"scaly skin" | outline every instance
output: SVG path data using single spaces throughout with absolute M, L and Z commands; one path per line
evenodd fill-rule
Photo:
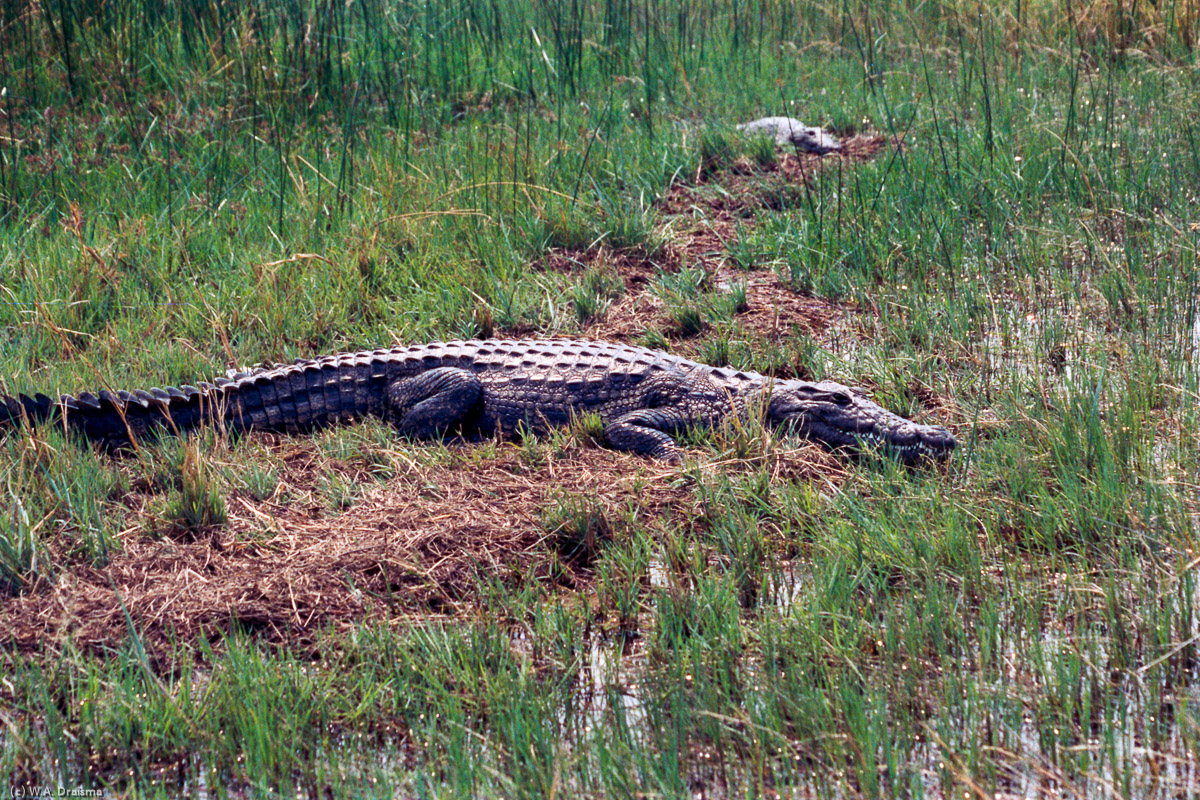
M 767 422 L 837 449 L 876 445 L 907 463 L 948 457 L 956 442 L 945 428 L 915 424 L 867 400 L 863 393 L 835 383 L 776 380 L 754 373 L 712 367 L 660 352 L 628 345 L 580 340 L 472 340 L 418 345 L 322 357 L 235 374 L 228 379 L 175 389 L 62 396 L 56 401 L 40 394 L 33 398 L 0 395 L 0 429 L 22 423 L 65 425 L 108 447 L 124 447 L 133 439 L 164 430 L 184 434 L 207 421 L 229 430 L 305 430 L 372 415 L 388 420 L 403 434 L 428 438 L 454 431 L 483 434 L 517 432 L 523 425 L 536 432 L 563 425 L 579 414 L 598 414 L 610 447 L 677 462 L 681 453 L 671 437 L 690 425 L 714 427 L 725 418 L 765 407 Z

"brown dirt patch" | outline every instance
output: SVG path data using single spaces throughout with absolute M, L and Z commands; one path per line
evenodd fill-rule
M 655 204 L 666 220 L 668 246 L 652 257 L 637 252 L 614 250 L 604 245 L 585 251 L 551 250 L 534 267 L 576 276 L 592 269 L 610 270 L 622 278 L 626 292 L 585 329 L 588 336 L 619 341 L 637 341 L 654 329 L 677 341 L 683 354 L 695 348 L 675 330 L 667 303 L 650 291 L 655 276 L 689 266 L 705 269 L 709 287 L 723 292 L 742 282 L 746 283 L 748 308 L 735 316 L 735 322 L 757 340 L 779 345 L 800 333 L 824 340 L 832 329 L 849 325 L 857 310 L 853 304 L 818 299 L 790 289 L 775 273 L 763 270 L 744 270 L 728 263 L 727 250 L 742 230 L 752 227 L 757 213 L 803 202 L 804 187 L 819 171 L 865 162 L 901 145 L 899 141 L 880 136 L 854 136 L 843 141 L 843 152 L 826 156 L 780 152 L 776 164 L 764 167 L 741 158 L 730 169 L 696 176 L 695 183 L 675 185 Z
M 734 323 L 756 340 L 781 345 L 793 340 L 800 333 L 820 339 L 834 326 L 846 319 L 853 310 L 852 304 L 832 302 L 802 295 L 787 288 L 774 273 L 759 271 L 750 272 L 722 269 L 710 280 L 719 292 L 729 291 L 735 283 L 745 283 L 748 308 L 734 315 Z M 677 331 L 667 303 L 651 291 L 628 293 L 616 301 L 602 317 L 588 326 L 586 334 L 601 339 L 619 341 L 636 341 L 653 329 L 662 332 L 677 345 L 677 352 L 687 355 L 695 349 L 696 339 L 683 336 Z
M 804 295 L 787 288 L 775 273 L 758 271 L 743 273 L 724 269 L 717 277 L 717 288 L 731 287 L 734 282 L 746 282 L 748 310 L 739 314 L 734 319 L 765 341 L 779 343 L 801 332 L 815 338 L 822 338 L 832 327 L 848 318 L 855 310 L 853 304 L 846 302 L 833 302 Z
M 843 151 L 823 156 L 785 151 L 778 152 L 776 164 L 759 165 L 744 157 L 738 159 L 730 168 L 710 173 L 699 173 L 690 184 L 676 184 L 657 202 L 657 207 L 668 216 L 688 215 L 702 210 L 703 216 L 722 221 L 734 221 L 750 217 L 760 208 L 779 208 L 774 190 L 788 185 L 801 188 L 820 172 L 831 169 L 840 169 L 873 160 L 889 149 L 903 149 L 901 140 L 880 136 L 854 136 L 843 141 Z
M 781 170 L 795 179 L 803 179 L 818 170 L 874 160 L 888 149 L 901 150 L 904 146 L 901 138 L 876 135 L 856 135 L 842 140 L 842 151 L 822 156 L 809 153 L 786 152 L 781 159 Z
M 30 653 L 72 637 L 80 646 L 96 651 L 119 646 L 130 636 L 126 613 L 152 656 L 167 656 L 172 637 L 185 643 L 240 627 L 266 641 L 301 648 L 315 643 L 321 629 L 344 630 L 363 620 L 388 621 L 414 616 L 453 615 L 478 610 L 480 580 L 508 584 L 539 582 L 547 591 L 587 589 L 593 577 L 590 569 L 559 555 L 542 516 L 561 494 L 584 496 L 618 521 L 622 509 L 637 506 L 639 523 L 655 531 L 702 514 L 691 491 L 678 486 L 679 470 L 637 457 L 596 448 L 577 448 L 530 466 L 520 447 L 502 444 L 498 458 L 477 459 L 467 446 L 442 466 L 413 469 L 386 483 L 374 484 L 351 509 L 323 517 L 308 497 L 287 505 L 235 495 L 228 500 L 229 524 L 191 542 L 133 534 L 105 568 L 73 563 L 52 581 L 21 597 L 0 599 L 0 646 Z M 836 458 L 810 446 L 772 456 L 772 470 L 780 479 L 829 479 L 828 459 L 837 473 Z M 308 481 L 306 459 L 301 451 L 293 455 L 299 486 Z M 711 465 L 726 471 L 748 468 L 748 461 Z M 300 451 L 317 450 L 283 436 L 283 445 Z
M 667 245 L 651 256 L 635 250 L 619 250 L 602 243 L 596 247 L 588 250 L 554 248 L 533 264 L 534 269 L 578 277 L 591 270 L 609 270 L 621 277 L 624 282 L 626 293 L 643 289 L 661 272 L 673 272 L 679 268 L 679 252 L 675 246 Z
M 759 165 L 742 156 L 730 168 L 709 174 L 700 174 L 692 184 L 675 184 L 659 201 L 656 206 L 678 225 L 675 237 L 684 254 L 703 260 L 706 254 L 723 251 L 727 243 L 736 237 L 738 224 L 752 224 L 755 213 L 762 209 L 779 210 L 785 203 L 795 205 L 803 200 L 804 186 L 822 171 L 841 168 L 872 160 L 890 147 L 901 148 L 900 141 L 880 136 L 856 136 L 843 141 L 843 152 L 821 156 L 807 153 L 779 152 L 773 165 Z

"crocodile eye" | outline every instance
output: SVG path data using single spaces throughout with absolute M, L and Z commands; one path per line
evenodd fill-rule
M 842 406 L 848 405 L 852 402 L 849 393 L 842 391 L 835 391 L 830 393 L 830 400 L 837 405 Z

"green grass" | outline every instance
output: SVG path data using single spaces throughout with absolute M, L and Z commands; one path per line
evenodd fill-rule
M 570 300 L 573 305 L 577 321 L 582 325 L 603 317 L 610 304 L 624 293 L 624 285 L 619 275 L 612 272 L 599 269 L 590 269 L 570 290 Z
M 74 639 L 0 648 L 0 770 L 12 786 L 104 787 L 135 796 L 659 796 L 934 797 L 1050 794 L 1198 798 L 1200 750 L 1198 543 L 1200 144 L 1194 3 L 1030 3 L 550 2 L 118 3 L 12 5 L 0 18 L 0 391 L 44 393 L 188 384 L 240 365 L 397 343 L 480 335 L 560 335 L 599 321 L 625 287 L 606 267 L 565 275 L 537 267 L 548 250 L 603 248 L 661 267 L 676 229 L 657 201 L 678 183 L 722 180 L 741 154 L 768 170 L 783 156 L 735 136 L 734 123 L 783 112 L 837 132 L 904 136 L 905 148 L 818 172 L 809 187 L 775 187 L 725 244 L 737 277 L 725 287 L 698 262 L 663 270 L 645 289 L 665 307 L 642 341 L 722 364 L 862 385 L 895 412 L 953 425 L 962 446 L 944 469 L 908 471 L 884 460 L 821 458 L 754 425 L 687 435 L 685 467 L 631 466 L 627 497 L 607 482 L 560 490 L 533 519 L 549 566 L 473 564 L 458 605 L 417 616 L 378 593 L 363 600 L 376 614 L 288 640 L 239 621 L 164 646 L 122 598 L 125 639 L 94 648 Z M 403 442 L 378 422 L 306 436 L 151 443 L 124 457 L 97 453 L 55 429 L 0 440 L 0 605 L 16 611 L 151 547 L 270 547 L 284 513 L 333 526 L 379 491 L 428 503 L 434 468 L 474 470 L 508 452 L 503 445 Z M 842 314 L 827 330 L 764 335 L 738 322 L 750 304 L 746 283 L 770 278 Z M 513 481 L 596 457 L 597 421 L 582 420 L 571 430 L 524 441 Z M 658 491 L 678 494 L 674 505 L 640 500 Z

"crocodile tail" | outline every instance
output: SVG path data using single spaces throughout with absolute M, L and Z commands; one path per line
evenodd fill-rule
M 316 360 L 300 360 L 290 365 L 281 365 L 234 375 L 234 385 L 226 388 L 236 394 L 228 404 L 226 423 L 230 428 L 244 430 L 249 428 L 286 431 L 310 429 L 381 412 L 378 400 L 383 392 L 374 384 L 383 374 L 376 374 L 372 358 L 362 354 L 348 354 Z
M 27 425 L 35 428 L 58 424 L 77 431 L 90 440 L 111 447 L 127 447 L 133 440 L 164 433 L 185 434 L 206 419 L 219 419 L 228 392 L 217 386 L 203 384 L 176 388 L 110 392 L 104 389 L 97 394 L 82 392 L 78 396 L 62 395 L 57 401 L 39 393 L 32 397 L 22 394 L 15 397 L 0 394 L 0 430 Z
M 147 435 L 184 434 L 208 422 L 230 432 L 243 432 L 251 429 L 285 431 L 320 427 L 382 411 L 382 389 L 379 383 L 385 377 L 369 354 L 359 353 L 236 372 L 210 383 L 144 390 L 62 395 L 57 401 L 43 395 L 10 397 L 0 394 L 0 431 L 27 423 L 35 427 L 58 424 L 81 432 L 87 439 L 113 447 L 125 447 Z
M 31 398 L 24 394 L 19 394 L 15 397 L 0 394 L 0 430 L 22 426 L 27 422 L 32 425 L 36 426 L 44 424 L 54 418 L 58 411 L 58 404 L 50 398 L 40 393 Z

